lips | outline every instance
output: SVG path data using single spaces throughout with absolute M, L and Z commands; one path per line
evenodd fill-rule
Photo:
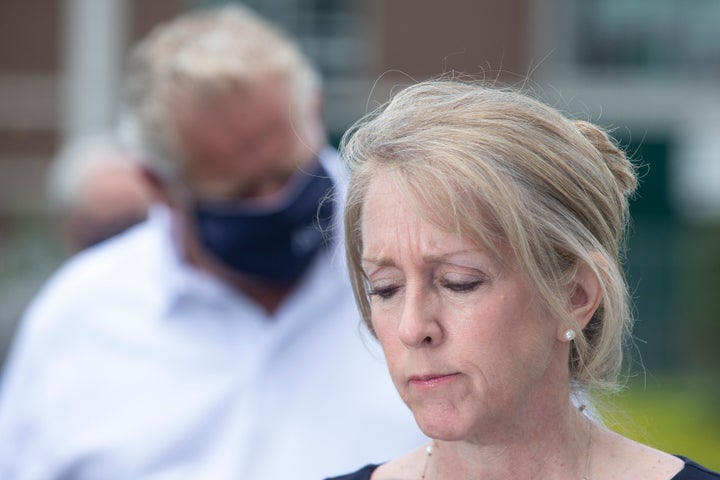
M 425 390 L 435 389 L 452 382 L 459 376 L 459 373 L 450 373 L 448 374 L 435 374 L 411 376 L 409 379 L 409 384 L 415 388 Z

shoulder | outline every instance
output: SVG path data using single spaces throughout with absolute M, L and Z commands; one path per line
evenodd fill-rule
M 423 474 L 422 469 L 425 465 L 425 461 L 427 458 L 427 451 L 425 446 L 420 446 L 403 455 L 388 462 L 378 465 L 368 465 L 357 471 L 346 475 L 331 478 L 326 480 L 360 480 L 381 479 L 420 478 Z
M 152 268 L 153 258 L 157 256 L 158 250 L 162 248 L 158 239 L 158 233 L 151 223 L 143 223 L 118 236 L 75 255 L 56 271 L 42 289 L 40 297 L 56 295 L 65 295 L 76 290 L 81 290 L 88 294 L 85 289 L 89 288 L 93 291 L 101 290 L 105 287 L 116 288 L 118 284 L 131 280 L 130 284 L 142 279 L 147 270 Z
M 379 466 L 376 471 L 374 478 L 383 479 L 409 479 L 422 478 L 429 457 L 428 454 L 427 446 L 423 445 L 418 447 L 403 455 Z
M 605 458 L 614 460 L 610 462 L 604 462 L 603 466 L 598 465 L 598 472 L 602 473 L 601 478 L 611 478 L 615 473 L 622 472 L 622 478 L 638 478 L 662 480 L 703 480 L 720 479 L 719 475 L 691 461 L 684 457 L 673 455 L 622 436 L 609 430 L 605 430 L 605 434 L 598 439 L 598 447 L 606 454 Z
M 158 249 L 162 248 L 166 242 L 163 238 L 160 225 L 152 221 L 147 221 L 133 227 L 126 231 L 93 247 L 87 249 L 77 254 L 68 261 L 59 272 L 60 276 L 67 276 L 77 272 L 101 274 L 107 274 L 109 270 L 115 271 L 141 267 L 147 264 L 147 258 L 157 255 Z
M 68 322 L 76 326 L 80 326 L 87 313 L 110 309 L 120 305 L 140 305 L 139 300 L 151 295 L 155 277 L 151 274 L 157 261 L 152 258 L 157 250 L 150 227 L 144 224 L 117 237 L 78 254 L 70 259 L 53 274 L 28 306 L 20 325 L 23 331 L 34 332 L 32 336 L 60 333 L 70 326 Z
M 376 469 L 378 465 L 368 465 L 355 472 L 327 479 L 325 480 L 369 480 L 372 474 Z
M 121 270 L 137 267 L 144 264 L 144 257 L 148 256 L 150 250 L 155 250 L 157 234 L 155 226 L 148 222 L 144 222 L 118 235 L 99 244 L 82 251 L 69 258 L 63 265 L 51 278 L 50 284 L 57 283 L 61 280 L 66 280 L 70 277 L 81 278 L 96 275 L 104 275 Z
M 720 473 L 712 471 L 685 457 L 679 457 L 685 462 L 684 468 L 671 480 L 713 480 L 720 479 Z

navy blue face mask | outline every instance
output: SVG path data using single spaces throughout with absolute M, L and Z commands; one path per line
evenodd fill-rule
M 326 172 L 319 163 L 315 168 L 298 172 L 280 194 L 284 197 L 282 204 L 270 207 L 257 205 L 253 200 L 240 200 L 197 204 L 194 211 L 199 239 L 204 248 L 225 265 L 238 272 L 270 283 L 287 284 L 297 279 L 305 272 L 315 255 L 326 244 L 324 235 L 331 225 L 334 211 L 334 201 L 326 197 L 334 185 Z

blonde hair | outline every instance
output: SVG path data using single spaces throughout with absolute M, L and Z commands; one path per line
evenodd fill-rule
M 633 165 L 602 130 L 588 122 L 570 120 L 556 110 L 520 92 L 452 80 L 431 80 L 401 90 L 387 105 L 354 126 L 343 138 L 342 150 L 351 172 L 345 215 L 345 233 L 349 268 L 356 299 L 366 325 L 372 330 L 366 278 L 362 269 L 362 212 L 370 182 L 377 175 L 390 175 L 428 221 L 490 248 L 500 260 L 508 248 L 519 268 L 527 275 L 548 311 L 571 326 L 566 293 L 579 265 L 588 265 L 602 286 L 602 303 L 580 336 L 573 342 L 569 365 L 572 382 L 581 387 L 612 387 L 622 364 L 623 342 L 632 322 L 628 291 L 621 265 L 628 214 L 628 198 L 637 186 Z
M 221 8 L 195 11 L 180 16 L 155 28 L 131 53 L 125 83 L 125 93 L 128 111 L 124 120 L 125 138 L 143 151 L 146 160 L 161 173 L 172 177 L 181 172 L 185 159 L 171 121 L 179 95 L 197 99 L 212 98 L 216 100 L 237 91 L 258 86 L 272 78 L 279 78 L 286 81 L 293 101 L 293 116 L 298 133 L 307 144 L 317 144 L 320 127 L 310 125 L 316 97 L 320 89 L 320 77 L 294 43 L 278 27 L 263 19 L 248 8 L 237 5 L 229 5 Z

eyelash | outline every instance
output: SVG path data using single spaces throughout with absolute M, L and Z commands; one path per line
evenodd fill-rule
M 377 288 L 369 290 L 368 294 L 371 296 L 377 296 L 382 299 L 387 299 L 391 297 L 400 287 L 394 286 L 389 287 L 385 287 Z
M 484 280 L 476 280 L 463 283 L 444 282 L 440 283 L 443 287 L 456 293 L 469 293 L 476 290 L 478 288 L 484 283 Z M 399 290 L 400 286 L 391 286 L 387 287 L 382 287 L 369 290 L 368 294 L 371 296 L 377 296 L 382 299 L 389 299 Z
M 479 279 L 471 281 L 460 283 L 449 282 L 445 282 L 441 283 L 442 286 L 454 292 L 459 293 L 467 293 L 471 292 L 475 290 L 485 282 Z

